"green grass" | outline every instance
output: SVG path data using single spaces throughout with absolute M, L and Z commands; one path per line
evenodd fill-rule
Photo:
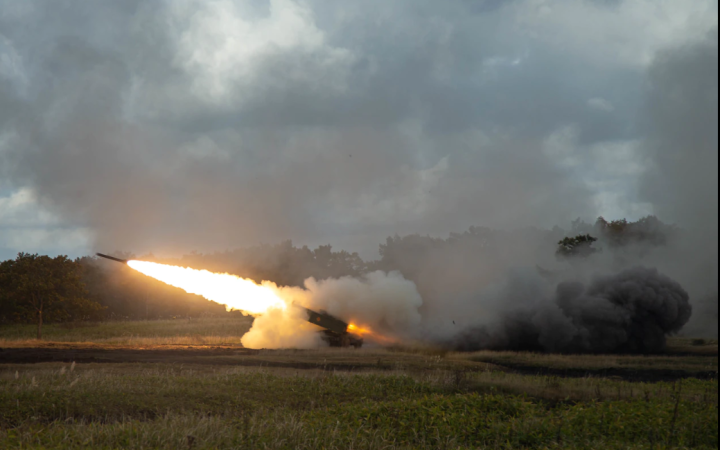
M 447 371 L 350 374 L 312 371 L 194 366 L 125 364 L 107 365 L 51 364 L 0 366 L 0 448 L 188 448 L 187 436 L 192 436 L 193 448 L 510 448 L 664 448 L 717 448 L 717 381 L 685 380 L 681 384 L 661 383 L 650 384 L 591 379 L 566 380 L 491 372 L 470 373 Z
M 241 318 L 204 319 L 143 322 L 114 322 L 79 326 L 53 325 L 45 327 L 46 342 L 33 341 L 33 326 L 0 326 L 0 347 L 45 347 L 72 353 L 75 348 L 98 349 L 98 355 L 118 355 L 114 363 L 69 364 L 65 363 L 0 364 L 0 448 L 113 448 L 212 449 L 216 448 L 325 449 L 381 449 L 570 448 L 615 449 L 718 448 L 718 381 L 691 378 L 676 382 L 637 382 L 599 376 L 569 378 L 512 373 L 513 367 L 588 371 L 591 375 L 603 370 L 647 371 L 648 375 L 682 371 L 686 376 L 717 371 L 717 342 L 707 341 L 702 346 L 687 339 L 671 341 L 673 350 L 666 355 L 641 356 L 593 355 L 553 355 L 511 352 L 454 353 L 420 345 L 387 349 L 262 350 L 256 354 L 207 354 L 188 349 L 180 356 L 162 356 L 154 363 L 127 363 L 121 351 L 153 345 L 176 344 L 237 345 L 250 320 Z
M 51 324 L 43 325 L 43 340 L 58 342 L 92 342 L 96 343 L 142 345 L 163 344 L 201 344 L 205 343 L 218 344 L 239 344 L 241 338 L 250 328 L 253 319 L 246 317 L 232 317 L 230 318 L 208 318 L 147 321 L 124 321 L 95 323 Z M 36 342 L 36 325 L 1 325 L 0 330 L 0 346 L 21 343 L 25 341 Z
M 651 444 L 660 442 L 682 446 L 717 446 L 717 426 L 708 422 L 711 418 L 717 419 L 717 410 L 707 405 L 681 402 L 679 407 L 684 415 L 674 417 L 674 405 L 670 403 L 636 401 L 595 403 L 583 405 L 562 405 L 551 408 L 523 397 L 499 395 L 457 394 L 450 396 L 434 395 L 421 398 L 389 402 L 382 404 L 365 403 L 348 407 L 337 407 L 309 414 L 307 419 L 311 428 L 321 435 L 336 435 L 341 445 L 349 446 L 357 442 L 357 435 L 377 433 L 382 441 L 412 448 L 499 446 L 511 448 L 539 448 L 555 445 L 582 447 L 594 445 L 617 446 L 631 444 Z M 665 423 L 664 429 L 656 427 Z M 702 431 L 692 427 L 703 427 Z
M 473 361 L 512 367 L 542 368 L 562 370 L 584 370 L 591 371 L 613 369 L 657 371 L 685 371 L 691 373 L 718 371 L 718 356 L 701 356 L 691 355 L 679 356 L 670 354 L 666 355 L 570 355 L 548 354 L 521 352 L 497 352 L 485 351 L 466 355 L 466 357 Z

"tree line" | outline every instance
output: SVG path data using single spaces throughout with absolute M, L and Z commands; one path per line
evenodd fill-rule
M 559 259 L 590 256 L 598 250 L 592 246 L 599 241 L 609 248 L 639 244 L 662 245 L 672 239 L 679 231 L 654 217 L 648 217 L 636 222 L 598 220 L 593 226 L 576 220 L 569 232 L 561 229 L 545 230 L 533 228 L 511 231 L 472 227 L 464 233 L 453 233 L 446 239 L 417 235 L 389 237 L 380 247 L 380 260 L 366 262 L 356 253 L 334 250 L 328 245 L 313 249 L 294 246 L 291 241 L 208 254 L 193 253 L 177 258 L 158 258 L 152 255 L 115 254 L 124 259 L 137 259 L 237 275 L 257 282 L 268 280 L 284 286 L 301 286 L 308 277 L 323 278 L 358 277 L 377 270 L 401 272 L 406 278 L 415 282 L 423 295 L 461 285 L 463 275 L 475 284 L 480 273 L 490 279 L 503 269 L 502 259 L 517 260 L 518 255 L 545 255 L 555 253 Z M 143 275 L 124 265 L 112 263 L 93 257 L 85 257 L 72 260 L 64 256 L 52 257 L 34 254 L 21 253 L 14 259 L 0 263 L 0 324 L 17 323 L 36 323 L 38 339 L 42 337 L 42 324 L 47 323 L 85 321 L 154 319 L 229 314 L 223 306 L 177 289 Z M 435 282 L 444 273 L 453 273 L 453 285 L 444 285 Z

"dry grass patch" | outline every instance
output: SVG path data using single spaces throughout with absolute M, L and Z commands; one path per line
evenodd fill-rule
M 138 345 L 185 344 L 209 344 L 216 345 L 239 344 L 241 337 L 251 328 L 252 318 L 246 317 L 233 317 L 229 318 L 207 318 L 146 321 L 102 322 L 70 327 L 66 324 L 48 324 L 43 327 L 43 336 L 46 341 L 63 342 L 91 342 L 109 344 Z M 32 344 L 36 333 L 35 325 L 8 325 L 0 327 L 0 347 L 8 347 Z

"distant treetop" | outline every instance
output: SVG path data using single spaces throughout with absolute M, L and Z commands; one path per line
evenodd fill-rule
M 580 235 L 573 237 L 567 237 L 558 242 L 558 248 L 556 252 L 557 256 L 562 258 L 573 257 L 587 257 L 597 252 L 598 250 L 592 247 L 593 243 L 598 241 L 598 239 L 588 234 L 584 235 Z

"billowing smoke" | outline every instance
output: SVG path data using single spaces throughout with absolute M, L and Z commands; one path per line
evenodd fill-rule
M 299 305 L 327 312 L 357 326 L 377 332 L 377 336 L 366 335 L 371 341 L 380 337 L 398 342 L 410 339 L 466 351 L 485 349 L 584 353 L 635 352 L 660 352 L 666 347 L 666 337 L 681 330 L 691 316 L 692 310 L 687 292 L 676 282 L 652 269 L 638 267 L 615 274 L 597 277 L 587 284 L 580 282 L 561 282 L 553 292 L 547 280 L 531 272 L 513 271 L 504 286 L 488 287 L 475 298 L 466 302 L 475 304 L 474 313 L 462 317 L 464 322 L 475 324 L 444 336 L 427 332 L 435 318 L 423 319 L 420 313 L 423 302 L 414 284 L 397 273 L 374 272 L 360 279 L 348 277 L 318 281 L 308 278 L 304 288 L 278 288 L 277 292 L 290 306 L 286 309 L 272 309 L 256 319 L 251 330 L 242 338 L 243 345 L 254 348 L 311 348 L 324 346 L 317 327 L 308 323 L 304 309 L 292 306 Z
M 687 322 L 692 312 L 687 292 L 676 282 L 652 269 L 634 268 L 615 275 L 598 277 L 588 285 L 578 282 L 561 282 L 552 297 L 545 297 L 540 286 L 533 286 L 519 280 L 512 280 L 500 295 L 506 306 L 498 321 L 467 329 L 452 339 L 451 346 L 460 350 L 501 349 L 566 352 L 658 352 L 665 348 L 667 335 L 678 332 Z
M 378 331 L 389 333 L 395 333 L 413 329 L 421 325 L 421 316 L 418 310 L 423 302 L 414 283 L 405 279 L 397 272 L 388 273 L 373 272 L 360 279 L 348 278 L 324 280 L 319 281 L 311 279 L 305 283 L 309 294 L 309 306 L 325 310 L 330 314 L 345 318 L 361 326 L 369 326 Z
M 318 281 L 311 278 L 306 280 L 305 288 L 278 288 L 277 293 L 289 306 L 285 309 L 274 309 L 256 318 L 251 329 L 242 339 L 243 346 L 254 348 L 312 348 L 326 345 L 320 338 L 318 327 L 308 323 L 306 311 L 298 306 L 305 307 L 317 311 L 325 311 L 364 330 L 373 332 L 376 336 L 370 334 L 364 337 L 370 341 L 380 339 L 387 341 L 407 337 L 409 332 L 418 328 L 422 322 L 418 308 L 422 305 L 422 300 L 414 284 L 396 273 L 373 272 L 361 278 L 348 277 Z
M 245 347 L 258 349 L 267 348 L 271 349 L 286 348 L 293 348 L 306 349 L 322 347 L 324 345 L 317 327 L 308 322 L 306 312 L 299 308 L 291 307 L 285 310 L 279 309 L 273 309 L 255 318 L 251 330 L 242 337 L 242 343 Z
M 652 203 L 657 214 L 665 220 L 680 225 L 684 231 L 682 238 L 671 250 L 657 256 L 653 263 L 682 283 L 690 292 L 696 313 L 688 327 L 688 333 L 717 337 L 718 331 L 718 131 L 718 32 L 716 26 L 701 43 L 690 46 L 676 46 L 660 53 L 650 68 L 646 108 L 646 127 L 647 137 L 642 148 L 649 164 L 640 182 L 640 193 L 644 199 Z

